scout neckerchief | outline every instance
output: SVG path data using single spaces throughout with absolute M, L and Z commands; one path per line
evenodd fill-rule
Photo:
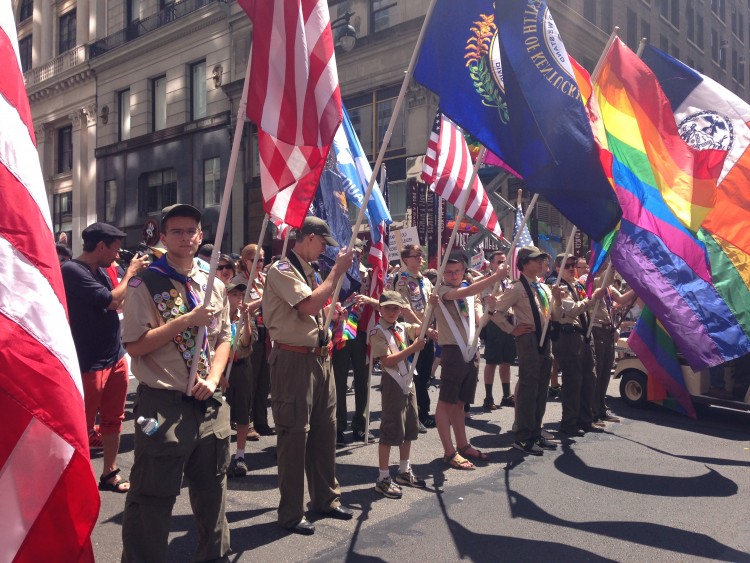
M 439 304 L 448 325 L 463 355 L 464 361 L 468 362 L 475 356 L 478 344 L 473 346 L 476 321 L 474 313 L 474 296 L 468 296 L 464 299 L 457 299 L 453 300 L 454 305 L 459 314 L 466 336 L 465 342 L 458 327 L 443 301 L 441 299 Z M 469 283 L 465 281 L 461 283 L 460 287 L 468 287 Z
M 313 269 L 313 279 L 309 279 L 305 274 L 305 270 L 296 252 L 292 251 L 288 254 L 287 258 L 289 262 L 295 269 L 301 277 L 311 288 L 314 291 L 321 282 L 320 278 L 317 272 Z M 315 315 L 315 320 L 318 325 L 318 343 L 322 346 L 328 344 L 328 330 L 324 330 L 323 323 L 324 316 L 322 310 Z
M 421 297 L 420 308 L 419 310 L 422 311 L 426 308 L 427 298 L 424 287 L 424 277 L 419 274 L 416 276 L 407 272 L 401 272 L 400 276 L 405 283 L 407 283 L 408 288 L 408 278 L 411 277 L 416 278 L 420 292 Z
M 202 297 L 191 287 L 192 278 L 181 274 L 168 264 L 165 254 L 150 266 L 141 276 L 148 288 L 153 293 L 152 297 L 156 307 L 165 322 L 169 322 L 187 313 L 202 303 Z M 173 341 L 190 371 L 195 352 L 196 338 L 198 334 L 198 327 L 192 327 L 173 337 Z M 207 335 L 200 348 L 198 372 L 199 377 L 205 378 L 208 374 L 210 352 Z M 186 291 L 187 303 L 184 303 L 177 289 L 169 283 L 168 279 L 175 280 L 185 285 Z
M 539 307 L 536 301 L 539 300 L 545 320 L 549 316 L 549 299 L 539 283 L 535 281 L 530 285 L 528 279 L 522 273 L 520 280 L 525 290 L 529 300 L 534 320 L 537 343 L 541 340 L 542 324 Z M 545 340 L 541 347 L 538 345 L 538 352 L 541 353 L 550 336 L 550 331 L 548 330 L 545 335 Z M 536 300 L 531 288 L 532 284 L 536 291 Z
M 413 385 L 413 376 L 410 377 L 408 365 L 406 361 L 400 361 L 395 368 L 388 368 L 381 365 L 383 369 L 387 373 L 398 383 L 405 395 L 408 395 Z M 382 324 L 378 323 L 377 327 L 384 337 L 388 345 L 391 356 L 406 348 L 406 344 L 400 333 L 403 331 L 403 327 L 397 324 L 392 326 L 387 330 L 383 328 Z
M 577 303 L 581 301 L 581 299 L 586 298 L 585 288 L 577 281 L 572 285 L 566 280 L 562 278 L 562 282 L 568 287 L 569 292 L 572 296 L 574 301 Z M 577 316 L 585 335 L 588 331 L 589 321 L 589 316 L 586 310 Z

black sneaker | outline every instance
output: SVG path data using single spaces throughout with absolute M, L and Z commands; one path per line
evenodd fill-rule
M 227 470 L 227 477 L 232 478 L 238 477 L 242 477 L 246 476 L 248 472 L 248 468 L 245 461 L 244 457 L 239 457 L 233 456 L 231 460 L 230 464 Z
M 514 396 L 510 395 L 511 396 L 503 397 L 500 403 L 501 408 L 502 407 L 515 407 L 515 403 Z
M 436 426 L 436 422 L 433 416 L 427 416 L 421 421 L 424 426 L 429 429 L 431 428 L 435 428 Z
M 543 450 L 539 447 L 538 447 L 533 439 L 529 439 L 525 441 L 516 441 L 513 446 L 515 448 L 522 451 L 527 454 L 537 456 L 543 455 Z
M 364 430 L 358 430 L 354 432 L 354 436 L 356 440 L 364 442 L 366 436 L 368 444 L 372 442 L 376 439 L 373 434 L 369 432 L 365 432 Z
M 347 445 L 347 441 L 343 430 L 338 430 L 336 436 L 336 447 L 339 448 L 345 447 Z
M 548 397 L 553 398 L 557 398 L 560 396 L 561 392 L 561 385 L 556 385 L 558 386 L 550 386 L 548 389 Z
M 401 487 L 393 483 L 390 477 L 383 478 L 385 479 L 377 481 L 374 488 L 379 493 L 388 498 L 397 499 L 402 498 L 402 492 Z
M 498 409 L 497 405 L 495 404 L 493 399 L 491 398 L 486 398 L 483 403 L 483 407 L 482 408 L 486 411 L 493 411 Z
M 535 439 L 535 444 L 540 448 L 544 450 L 557 450 L 557 445 L 540 436 Z
M 398 473 L 395 478 L 395 481 L 398 485 L 407 486 L 418 488 L 426 488 L 426 482 L 421 478 L 415 475 L 410 467 L 407 472 L 402 473 Z

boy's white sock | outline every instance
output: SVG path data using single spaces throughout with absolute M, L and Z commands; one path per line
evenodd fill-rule
M 378 481 L 381 481 L 386 478 L 390 477 L 390 473 L 389 469 L 384 469 L 386 470 L 379 469 L 379 476 Z
M 404 473 L 408 472 L 410 465 L 410 461 L 411 460 L 408 459 L 404 460 L 400 460 L 399 469 L 399 473 Z
M 240 450 L 238 447 L 235 457 L 238 458 L 243 458 L 244 460 L 245 452 L 244 448 Z

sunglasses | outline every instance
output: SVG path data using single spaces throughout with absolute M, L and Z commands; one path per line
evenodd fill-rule
M 574 264 L 566 264 L 564 267 L 565 270 L 572 270 L 576 268 L 576 265 Z
M 217 267 L 217 271 L 221 271 L 227 269 L 233 270 L 234 269 L 233 266 L 229 265 L 220 265 L 218 266 Z

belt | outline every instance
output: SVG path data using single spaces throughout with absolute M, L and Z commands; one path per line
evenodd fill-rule
M 279 349 L 293 352 L 301 354 L 311 354 L 320 357 L 325 358 L 330 356 L 331 346 L 329 345 L 318 347 L 297 346 L 274 342 L 272 347 Z

